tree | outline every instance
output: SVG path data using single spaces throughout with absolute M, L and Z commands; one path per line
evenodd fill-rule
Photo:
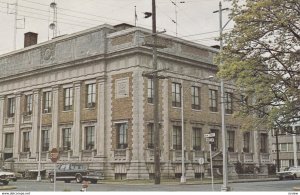
M 300 33 L 300 0 L 245 0 L 243 4 L 237 0 L 232 0 L 233 9 L 230 17 L 235 23 L 234 28 L 223 36 L 225 46 L 218 58 L 218 62 L 220 69 L 219 76 L 226 80 L 233 80 L 237 86 L 246 97 L 248 97 L 248 101 L 241 101 L 241 108 L 239 114 L 248 122 L 243 125 L 249 128 L 263 124 L 270 128 L 280 128 L 289 131 L 288 126 L 300 120 Z

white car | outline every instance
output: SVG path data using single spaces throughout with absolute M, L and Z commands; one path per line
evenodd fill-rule
M 278 179 L 282 180 L 286 178 L 294 179 L 299 178 L 300 178 L 300 167 L 289 167 L 284 170 L 285 171 L 277 172 L 276 175 L 280 178 Z

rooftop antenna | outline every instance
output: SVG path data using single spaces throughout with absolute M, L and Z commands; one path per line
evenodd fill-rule
M 53 38 L 57 36 L 57 3 L 56 5 L 55 1 L 51 3 L 50 6 L 53 10 L 53 21 L 49 26 L 49 27 L 53 32 Z

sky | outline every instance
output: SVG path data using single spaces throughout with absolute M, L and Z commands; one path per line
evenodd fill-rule
M 152 12 L 152 0 L 0 0 L 0 55 L 10 52 L 14 50 L 14 38 L 16 3 L 18 3 L 17 10 L 17 24 L 16 49 L 22 49 L 24 44 L 24 33 L 29 32 L 33 32 L 38 33 L 38 43 L 44 42 L 53 38 L 53 31 L 49 28 L 49 24 L 53 22 L 54 11 L 50 6 L 51 2 L 55 2 L 57 6 L 57 35 L 71 34 L 77 32 L 103 24 L 109 24 L 114 25 L 124 23 L 135 24 L 135 9 L 137 16 L 136 26 L 152 29 L 152 22 L 151 18 L 144 18 L 144 12 Z M 212 11 L 218 10 L 220 0 L 156 0 L 157 14 L 157 30 L 160 31 L 166 30 L 166 34 L 176 36 L 176 25 L 177 27 L 177 37 L 205 45 L 210 46 L 219 44 L 216 40 L 219 34 L 219 14 Z M 228 21 L 228 11 L 223 11 L 223 25 Z M 230 8 L 231 6 L 229 2 L 225 0 L 221 0 L 223 7 Z M 224 30 L 230 30 L 234 25 L 230 21 Z M 177 24 L 176 21 L 176 14 L 177 16 Z

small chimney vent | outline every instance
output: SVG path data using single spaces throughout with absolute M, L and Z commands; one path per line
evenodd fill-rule
M 30 32 L 28 32 L 24 34 L 24 47 L 26 47 L 37 44 L 37 42 L 38 34 L 36 33 Z

